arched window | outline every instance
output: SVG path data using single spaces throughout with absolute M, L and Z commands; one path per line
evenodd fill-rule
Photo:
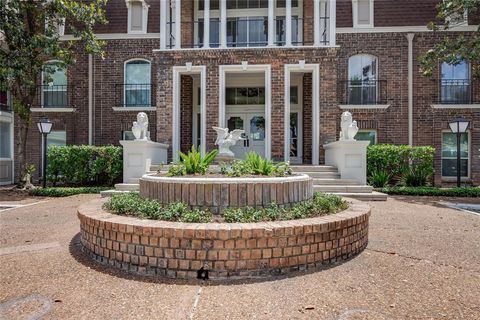
M 46 63 L 43 69 L 42 76 L 42 85 L 41 90 L 42 106 L 48 108 L 48 107 L 55 108 L 60 108 L 68 106 L 67 83 L 67 78 L 66 69 L 64 69 L 59 61 L 51 61 Z
M 151 65 L 149 61 L 140 59 L 136 59 L 134 60 L 130 60 L 125 63 L 124 95 L 124 107 L 151 107 Z
M 469 63 L 465 61 L 461 61 L 459 64 L 450 64 L 446 62 L 442 63 L 441 68 L 441 102 L 449 104 L 466 104 L 471 103 L 471 98 L 470 67 Z
M 377 77 L 378 59 L 374 56 L 366 54 L 360 54 L 349 57 L 348 65 L 348 104 L 377 104 L 378 88 L 378 81 Z

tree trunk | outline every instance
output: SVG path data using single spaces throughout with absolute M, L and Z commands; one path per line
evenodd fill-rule
M 23 184 L 23 179 L 26 173 L 27 165 L 28 167 L 26 149 L 27 151 L 27 141 L 29 126 L 30 121 L 20 118 L 19 117 L 18 126 L 18 130 L 17 151 L 17 155 L 19 166 L 19 185 L 22 186 Z

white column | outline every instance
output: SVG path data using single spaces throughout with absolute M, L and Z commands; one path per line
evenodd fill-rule
M 227 47 L 227 11 L 226 0 L 220 0 L 220 47 L 224 48 Z
M 180 50 L 181 46 L 181 0 L 175 0 L 175 48 Z
M 205 48 L 209 48 L 210 41 L 209 37 L 210 29 L 210 0 L 204 0 L 204 22 L 203 47 Z
M 268 1 L 268 46 L 274 46 L 275 38 L 275 10 L 276 2 L 275 0 L 272 0 Z
M 414 145 L 413 144 L 413 41 L 415 34 L 413 33 L 408 33 L 406 37 L 408 41 L 408 141 L 410 146 Z
M 165 0 L 160 0 L 160 49 L 166 49 L 167 43 L 167 18 L 168 2 Z
M 335 46 L 336 44 L 336 0 L 329 0 L 329 40 L 330 38 L 329 45 L 331 46 Z
M 314 15 L 313 13 L 314 21 L 314 46 L 316 47 L 320 46 L 320 0 L 313 0 L 314 2 Z
M 285 27 L 286 33 L 286 38 L 285 36 L 286 42 L 286 46 L 291 46 L 292 44 L 292 11 L 291 0 L 286 0 L 286 16 L 285 20 L 286 28 Z

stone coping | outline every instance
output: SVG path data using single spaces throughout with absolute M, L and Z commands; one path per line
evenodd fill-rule
M 78 209 L 81 231 L 81 241 L 84 251 L 97 261 L 131 272 L 146 275 L 175 278 L 197 278 L 199 271 L 208 270 L 210 279 L 244 278 L 272 276 L 298 270 L 304 270 L 326 265 L 349 258 L 363 250 L 368 242 L 368 225 L 370 208 L 368 204 L 348 199 L 350 207 L 342 212 L 333 215 L 297 220 L 251 223 L 186 223 L 150 220 L 111 214 L 101 208 L 107 199 L 98 199 L 82 205 Z
M 181 183 L 220 183 L 224 184 L 235 183 L 272 183 L 291 182 L 295 182 L 309 180 L 310 178 L 307 174 L 297 174 L 281 177 L 261 177 L 263 176 L 255 177 L 207 177 L 191 175 L 192 176 L 179 176 L 173 177 L 163 176 L 159 176 L 155 173 L 151 174 L 147 174 L 143 175 L 141 179 L 148 181 L 170 182 Z

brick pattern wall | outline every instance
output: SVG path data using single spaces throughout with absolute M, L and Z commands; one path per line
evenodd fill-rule
M 181 75 L 181 110 L 180 114 L 181 120 L 181 138 L 180 136 L 181 144 L 181 151 L 185 153 L 192 149 L 191 148 L 193 143 L 192 138 L 193 122 L 192 124 L 193 106 L 193 78 L 188 75 Z
M 209 271 L 209 279 L 243 278 L 283 274 L 291 271 L 317 268 L 347 259 L 362 251 L 367 245 L 370 208 L 366 203 L 355 202 L 345 211 L 335 215 L 302 220 L 248 224 L 192 224 L 139 220 L 135 222 L 130 218 L 112 215 L 103 211 L 100 207 L 104 200 L 100 199 L 81 206 L 78 212 L 81 229 L 81 242 L 85 252 L 98 261 L 129 272 L 173 278 L 197 278 L 197 272 L 202 268 Z

